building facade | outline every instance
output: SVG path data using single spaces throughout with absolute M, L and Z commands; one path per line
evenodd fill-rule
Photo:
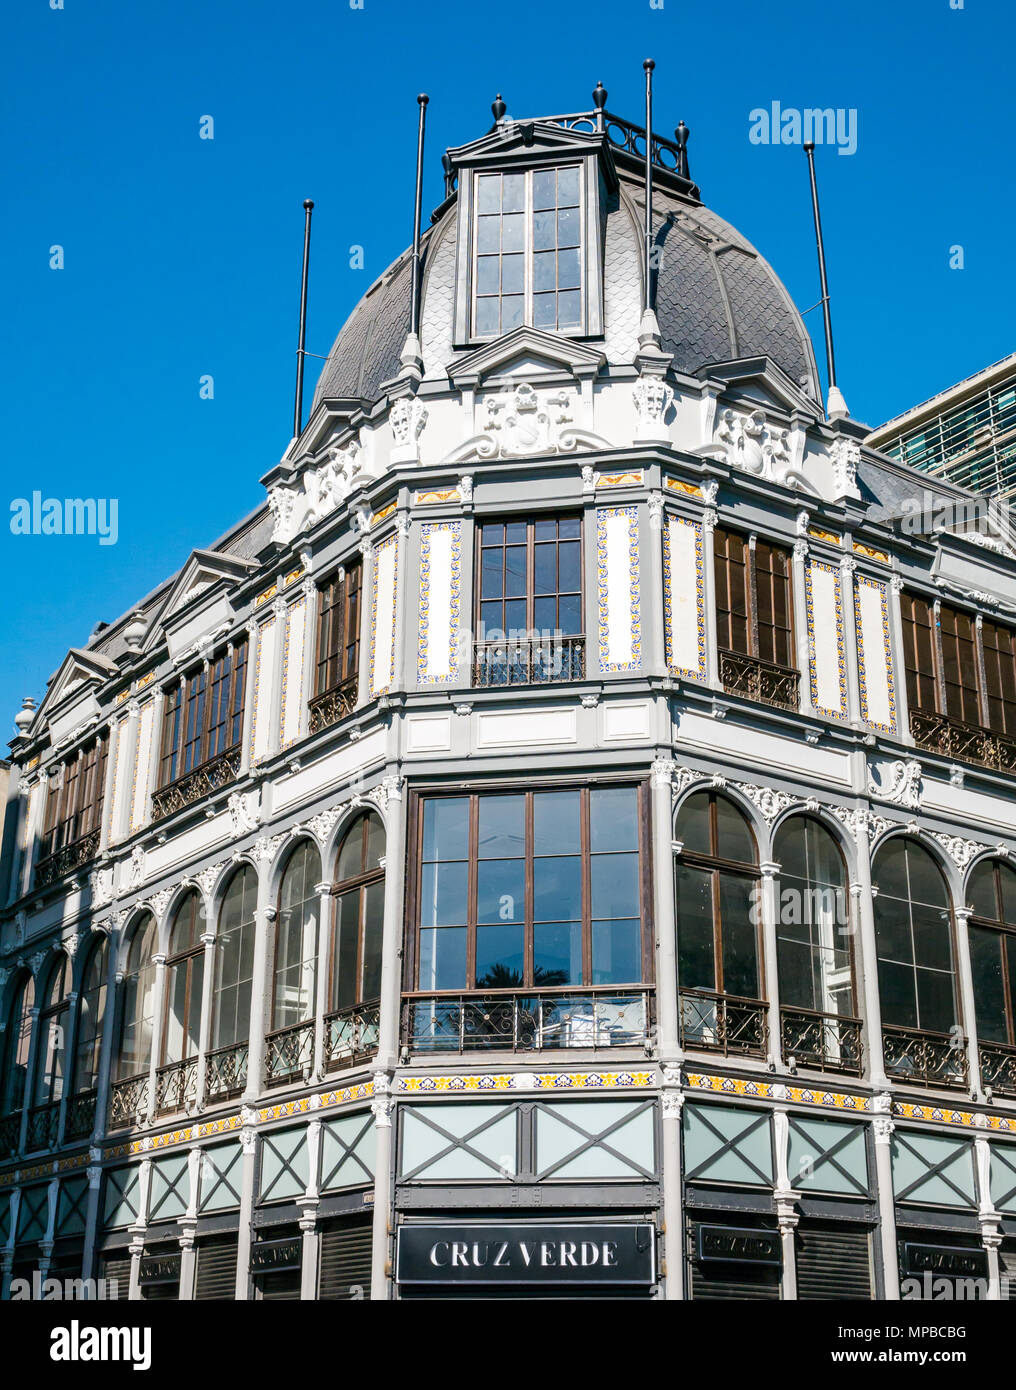
M 907 536 L 884 520 L 900 499 L 931 485 L 946 504 L 966 495 L 875 452 L 849 417 L 826 418 L 808 333 L 775 273 L 747 241 L 701 203 L 682 145 L 653 136 L 652 285 L 643 286 L 644 131 L 606 113 L 600 87 L 591 113 L 495 125 L 445 156 L 446 194 L 423 239 L 419 334 L 407 254 L 368 291 L 335 341 L 304 430 L 264 479 L 267 502 L 124 616 L 66 655 L 38 707 L 26 700 L 13 743 L 0 927 L 0 1247 L 5 1298 L 53 1279 L 102 1279 L 131 1299 L 434 1297 L 892 1298 L 963 1278 L 997 1299 L 1016 1253 L 1016 1018 L 1008 953 L 1016 924 L 1012 777 L 1016 761 L 1016 558 L 999 537 Z

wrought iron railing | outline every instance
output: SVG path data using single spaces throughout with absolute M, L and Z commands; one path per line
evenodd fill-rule
M 110 1100 L 110 1128 L 119 1128 L 143 1123 L 147 1116 L 149 1096 L 149 1073 L 145 1073 L 116 1081 L 111 1087 Z
M 240 1095 L 245 1089 L 248 1075 L 249 1043 L 245 1041 L 208 1052 L 205 1061 L 205 1101 L 225 1100 Z
M 1007 772 L 1016 771 L 1016 738 L 976 726 L 963 723 L 944 715 L 913 709 L 910 716 L 911 733 L 918 747 L 951 758 L 972 762 L 994 769 Z
M 1016 1096 L 1016 1047 L 992 1042 L 980 1042 L 978 1048 L 982 1087 L 1007 1096 Z
M 837 1070 L 857 1075 L 862 1073 L 862 1029 L 860 1020 L 849 1017 L 829 1014 L 807 1009 L 782 1007 L 780 1011 L 781 1021 L 781 1049 L 784 1060 L 794 1059 L 796 1063 L 825 1070 Z
M 768 1019 L 768 1005 L 763 1001 L 698 990 L 682 989 L 680 993 L 680 1029 L 682 1046 L 732 1055 L 766 1057 L 769 1034 Z
M 359 1005 L 325 1015 L 324 1024 L 324 1058 L 326 1066 L 331 1069 L 347 1066 L 375 1054 L 379 1043 L 379 1003 Z
M 97 1090 L 93 1088 L 70 1097 L 67 1104 L 64 1126 L 64 1140 L 78 1139 L 92 1135 L 95 1124 Z
M 537 638 L 522 638 L 478 643 L 474 645 L 472 683 L 475 687 L 496 688 L 548 684 L 583 679 L 585 671 L 585 638 L 581 636 L 555 636 Z
M 959 1032 L 952 1035 L 907 1028 L 883 1026 L 882 1033 L 884 1063 L 886 1074 L 889 1078 L 924 1086 L 959 1087 L 965 1089 L 968 1085 L 968 1060 L 965 1040 Z
M 751 656 L 720 649 L 719 654 L 719 677 L 726 693 L 737 695 L 776 707 L 796 711 L 799 707 L 799 671 Z
M 158 1068 L 155 1075 L 155 1109 L 157 1114 L 162 1115 L 188 1110 L 194 1107 L 197 1101 L 198 1057 L 192 1057 Z
M 200 800 L 235 780 L 239 772 L 242 751 L 236 747 L 208 761 L 154 793 L 152 805 L 153 820 L 161 819 Z
M 314 1020 L 310 1019 L 266 1034 L 265 1085 L 272 1086 L 309 1080 L 314 1068 Z
M 38 862 L 35 869 L 34 882 L 36 887 L 43 887 L 90 862 L 98 854 L 100 839 L 100 830 L 96 828 Z
M 312 698 L 308 703 L 309 717 L 309 733 L 315 733 L 336 723 L 354 710 L 357 698 L 358 678 L 353 676 L 341 684 Z
M 19 1111 L 0 1118 L 0 1161 L 15 1156 L 19 1149 L 22 1113 Z
M 652 993 L 608 989 L 601 991 L 582 990 L 571 993 L 500 991 L 471 995 L 416 995 L 403 1002 L 402 1045 L 413 1052 L 536 1051 L 564 1048 L 646 1047 L 650 1038 Z
M 26 1153 L 55 1148 L 57 1142 L 59 1121 L 60 1102 L 57 1101 L 33 1108 L 29 1112 L 26 1142 Z

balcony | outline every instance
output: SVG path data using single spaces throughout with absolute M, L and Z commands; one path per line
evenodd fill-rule
M 861 1021 L 857 1019 L 805 1009 L 781 1008 L 781 1050 L 784 1060 L 794 1059 L 796 1064 L 827 1071 L 832 1070 L 857 1075 L 862 1073 Z
M 1016 738 L 955 720 L 947 716 L 913 709 L 910 716 L 911 733 L 918 747 L 954 759 L 975 763 L 999 771 L 1016 772 Z
M 72 1096 L 67 1103 L 63 1138 L 67 1141 L 91 1137 L 95 1124 L 97 1090 L 93 1088 Z
M 29 1112 L 26 1142 L 26 1154 L 56 1148 L 59 1124 L 60 1102 L 55 1101 L 44 1105 L 32 1108 Z
M 205 1060 L 205 1101 L 210 1102 L 226 1100 L 241 1095 L 246 1087 L 248 1072 L 249 1043 L 245 1041 L 220 1048 L 208 1053 Z
M 503 688 L 549 684 L 581 680 L 585 673 L 585 638 L 581 636 L 555 636 L 537 638 L 522 638 L 474 644 L 472 667 L 472 686 L 482 688 Z
M 1016 1097 L 1016 1047 L 992 1042 L 979 1043 L 979 1056 L 982 1088 L 986 1090 L 990 1088 L 994 1094 L 1010 1097 Z
M 404 1048 L 416 1053 L 461 1053 L 492 1050 L 526 1052 L 571 1048 L 649 1047 L 652 999 L 649 991 L 621 991 L 609 989 L 564 993 L 534 993 L 530 991 L 501 991 L 464 995 L 416 995 L 404 1000 L 401 1039 Z
M 725 692 L 782 709 L 794 711 L 799 710 L 799 674 L 795 669 L 768 662 L 759 658 L 721 649 L 718 654 L 720 679 Z
M 884 1026 L 882 1031 L 885 1072 L 889 1078 L 916 1085 L 966 1089 L 969 1085 L 968 1061 L 964 1037 L 959 1034 L 949 1035 L 914 1029 Z
M 94 859 L 99 850 L 100 830 L 96 828 L 38 862 L 35 869 L 34 882 L 36 887 L 41 888 L 76 870 Z
M 345 1009 L 326 1015 L 324 1022 L 324 1058 L 326 1070 L 335 1070 L 368 1058 L 376 1053 L 379 1045 L 379 1003 L 373 1003 Z
M 197 1095 L 198 1059 L 194 1057 L 157 1068 L 155 1079 L 155 1112 L 159 1116 L 193 1110 L 196 1104 Z
M 110 1100 L 110 1128 L 114 1129 L 130 1126 L 144 1122 L 147 1116 L 149 1096 L 149 1076 L 147 1071 L 136 1076 L 116 1081 L 112 1086 Z
M 153 796 L 153 820 L 161 819 L 199 801 L 235 780 L 239 772 L 242 751 L 236 747 L 208 761 L 187 774 L 155 792 Z
M 19 1111 L 0 1118 L 0 1162 L 13 1157 L 17 1154 L 20 1140 L 21 1120 L 21 1112 Z
M 314 734 L 340 721 L 354 710 L 357 698 L 358 678 L 353 676 L 341 684 L 312 698 L 308 703 L 309 717 L 309 733 Z
M 265 1086 L 275 1086 L 309 1081 L 314 1069 L 314 1020 L 312 1019 L 266 1034 L 265 1075 Z
M 719 1053 L 725 1056 L 752 1056 L 764 1059 L 767 1055 L 769 1033 L 768 1022 L 768 1005 L 763 1001 L 683 988 L 680 992 L 680 1030 L 682 1047 Z

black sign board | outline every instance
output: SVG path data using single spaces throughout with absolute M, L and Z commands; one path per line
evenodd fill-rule
M 927 1273 L 948 1277 L 988 1279 L 987 1253 L 984 1248 L 928 1245 L 918 1243 L 904 1242 L 904 1266 L 906 1274 L 915 1275 Z
M 161 1284 L 177 1283 L 180 1279 L 181 1267 L 181 1255 L 155 1255 L 142 1257 L 139 1266 L 139 1284 L 147 1286 Z
M 701 1224 L 698 1228 L 698 1253 L 699 1259 L 780 1266 L 782 1262 L 782 1250 L 780 1237 L 777 1232 L 755 1228 L 718 1226 Z
M 487 1223 L 425 1224 L 405 1223 L 398 1229 L 396 1279 L 402 1284 L 469 1284 L 502 1285 L 568 1284 L 585 1285 L 650 1285 L 656 1281 L 654 1228 L 650 1224 L 594 1223 L 570 1224 Z
M 302 1260 L 302 1239 L 290 1239 L 256 1242 L 251 1247 L 251 1270 L 258 1272 L 277 1272 L 300 1269 Z

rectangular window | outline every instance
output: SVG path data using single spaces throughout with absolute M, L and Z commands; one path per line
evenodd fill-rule
M 634 984 L 650 978 L 649 947 L 643 927 L 646 904 L 643 876 L 646 792 L 638 785 L 604 786 L 427 797 L 420 802 L 417 893 L 418 909 L 416 986 L 420 991 L 479 990 Z
M 319 613 L 315 694 L 319 695 L 332 690 L 355 678 L 358 672 L 361 591 L 361 566 L 358 561 L 333 575 L 319 587 Z
M 474 303 L 473 334 L 482 337 L 498 337 L 523 324 L 554 331 L 581 331 L 583 326 L 582 185 L 579 165 L 506 173 L 483 173 L 476 175 L 473 268 Z
M 1005 626 L 983 619 L 980 625 L 972 614 L 941 603 L 936 614 L 934 604 L 918 596 L 904 593 L 901 597 L 902 636 L 910 709 L 943 716 L 962 724 L 989 729 L 997 733 L 1016 735 L 1016 631 Z
M 238 746 L 242 735 L 247 652 L 247 640 L 243 638 L 187 674 L 184 679 L 165 690 L 159 786 L 164 787 Z
M 787 667 L 792 667 L 793 643 L 791 613 L 791 553 L 777 545 L 718 529 L 714 532 L 714 558 L 718 643 L 721 649 Z
M 985 691 L 989 728 L 1016 736 L 1016 634 L 1013 630 L 985 620 L 981 630 L 985 677 Z
M 906 676 L 908 701 L 911 709 L 919 709 L 929 712 L 936 712 L 938 708 L 936 689 L 935 629 L 932 605 L 921 597 L 905 593 L 900 595 L 903 633 L 903 651 Z
M 40 858 L 45 859 L 99 829 L 101 823 L 108 744 L 108 736 L 104 733 L 65 762 L 50 776 L 45 825 Z
M 945 713 L 962 722 L 975 725 L 980 724 L 978 665 L 975 622 L 970 614 L 943 606 L 940 613 L 942 675 L 945 697 Z

